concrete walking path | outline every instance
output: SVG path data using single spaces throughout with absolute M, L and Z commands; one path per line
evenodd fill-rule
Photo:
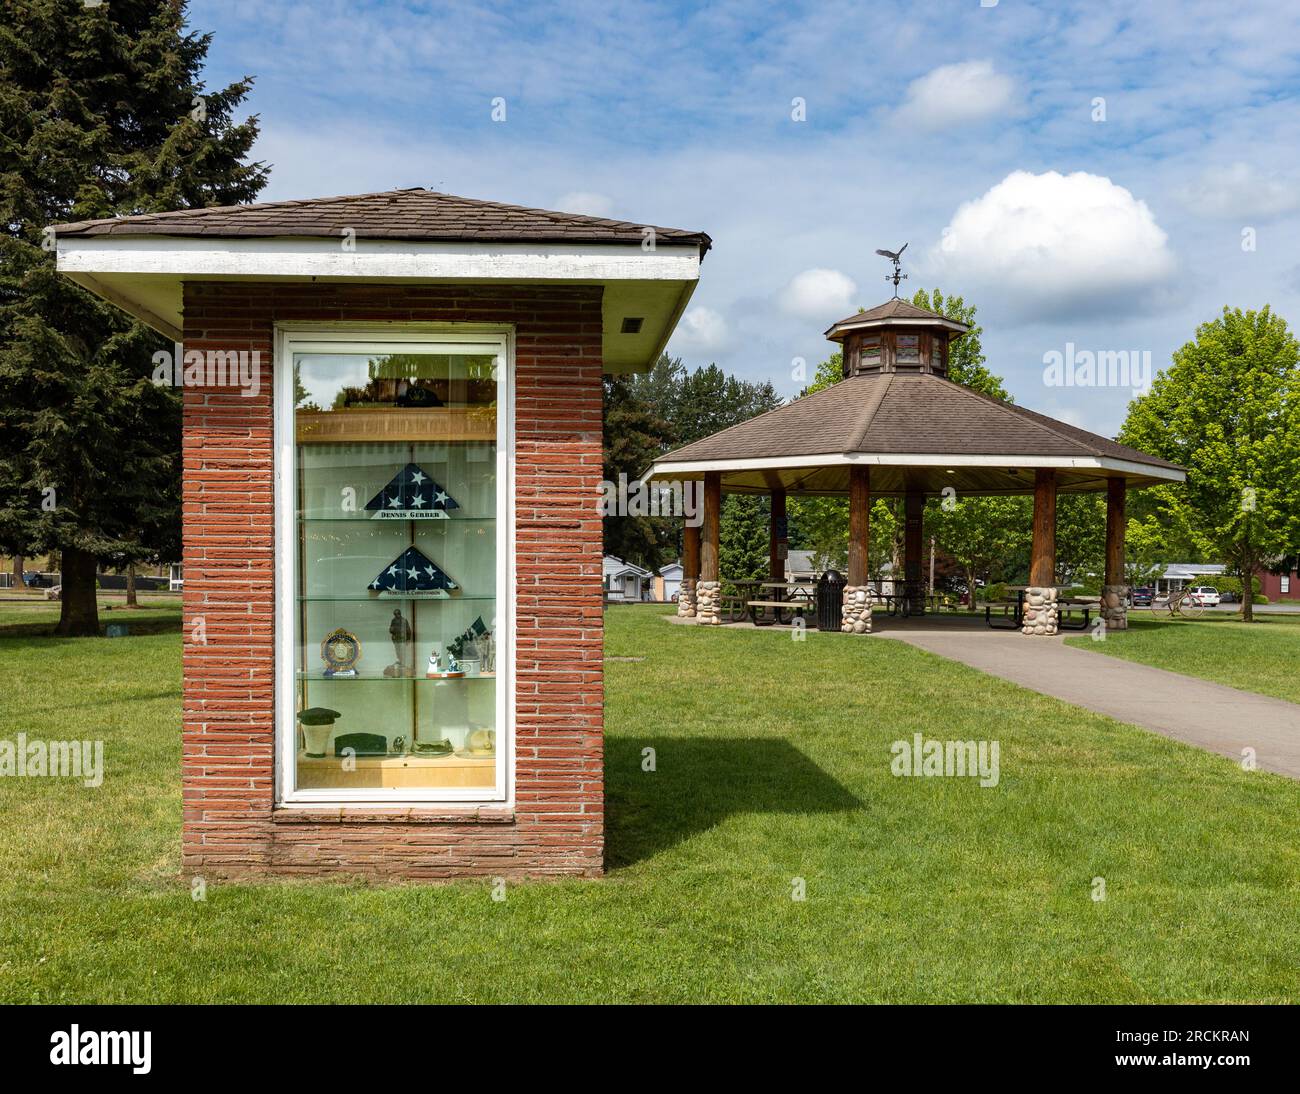
M 1300 705 L 1064 644 L 1062 638 L 1029 637 L 1013 632 L 910 621 L 900 626 L 890 621 L 872 637 L 900 640 L 1038 692 L 1240 761 L 1243 748 L 1254 748 L 1259 768 L 1300 779 Z

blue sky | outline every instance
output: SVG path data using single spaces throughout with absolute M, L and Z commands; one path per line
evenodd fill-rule
M 566 3 L 562 5 L 354 0 L 192 0 L 191 25 L 215 33 L 207 70 L 211 87 L 249 73 L 258 79 L 250 104 L 264 126 L 256 154 L 273 165 L 268 201 L 423 185 L 459 194 L 707 231 L 715 239 L 691 307 L 669 349 L 693 366 L 714 362 L 749 379 L 770 379 L 785 396 L 797 392 L 796 359 L 812 368 L 832 348 L 822 333 L 834 320 L 890 296 L 876 248 L 908 243 L 908 289 L 938 286 L 979 305 L 988 362 L 1020 403 L 1109 435 L 1123 420 L 1131 389 L 1048 386 L 1043 357 L 1053 351 L 1149 351 L 1156 369 L 1224 305 L 1273 308 L 1300 325 L 1300 5 L 1277 2 L 1022 3 L 1015 0 L 887 3 Z M 505 99 L 505 121 L 492 121 L 492 100 Z

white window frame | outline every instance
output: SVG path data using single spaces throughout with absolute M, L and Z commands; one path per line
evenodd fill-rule
M 515 331 L 505 325 L 392 323 L 283 323 L 276 324 L 273 405 L 275 465 L 276 609 L 275 785 L 277 806 L 339 808 L 487 802 L 513 804 L 515 736 L 514 706 L 516 662 L 515 546 Z M 495 785 L 490 788 L 296 788 L 296 697 L 294 631 L 296 613 L 297 563 L 294 489 L 295 429 L 292 361 L 295 353 L 383 353 L 388 346 L 403 352 L 456 352 L 468 345 L 482 345 L 501 355 L 497 392 L 497 573 L 497 628 L 505 631 L 505 641 L 497 644 L 496 747 Z
M 1290 585 L 1291 579 L 1289 574 L 1282 574 L 1280 577 L 1280 587 L 1279 594 L 1290 594 Z

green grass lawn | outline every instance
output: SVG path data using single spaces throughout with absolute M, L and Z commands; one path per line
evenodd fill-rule
M 1300 615 L 1257 615 L 1257 621 L 1248 625 L 1238 621 L 1239 617 L 1207 613 L 1198 620 L 1161 621 L 1142 617 L 1150 613 L 1130 612 L 1130 628 L 1124 632 L 1109 632 L 1103 642 L 1086 637 L 1067 638 L 1066 643 L 1109 655 L 1215 681 L 1219 683 L 1300 703 Z
M 657 607 L 623 607 L 607 614 L 609 876 L 601 880 L 511 884 L 505 902 L 493 902 L 488 882 L 391 886 L 308 882 L 210 885 L 199 903 L 179 872 L 179 634 L 164 633 L 117 639 L 0 638 L 6 681 L 0 736 L 104 737 L 109 774 L 98 791 L 49 780 L 0 778 L 0 1002 L 631 1001 L 1300 1001 L 1300 785 L 1032 694 L 898 642 L 812 634 L 802 644 L 777 631 L 713 632 L 667 624 Z M 1001 748 L 1001 784 L 983 790 L 971 779 L 892 777 L 889 744 L 919 731 L 936 738 L 997 738 Z M 1105 877 L 1107 900 L 1090 899 L 1092 878 Z M 657 771 L 642 771 L 644 748 L 655 748 Z M 790 899 L 795 877 L 806 880 L 806 901 Z

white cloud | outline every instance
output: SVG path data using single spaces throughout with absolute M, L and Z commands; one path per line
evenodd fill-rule
M 726 346 L 729 340 L 729 330 L 725 318 L 715 310 L 704 306 L 695 306 L 686 312 L 679 323 L 671 340 L 673 351 L 682 352 L 708 353 L 718 351 Z
M 971 295 L 978 287 L 1004 302 L 1007 316 L 1021 320 L 1050 320 L 1098 314 L 1119 315 L 1151 307 L 1168 289 L 1176 264 L 1166 236 L 1146 204 L 1106 177 L 1079 172 L 1064 176 L 1054 171 L 1037 175 L 1016 170 L 977 199 L 961 205 L 928 257 L 951 291 Z
M 823 322 L 828 325 L 844 317 L 856 307 L 857 287 L 853 280 L 839 270 L 820 268 L 803 270 L 789 282 L 780 295 L 779 302 L 782 311 L 796 317 Z
M 997 114 L 1006 113 L 1013 102 L 1014 85 L 1009 77 L 996 71 L 991 62 L 982 60 L 963 62 L 942 66 L 913 81 L 908 87 L 906 97 L 897 114 L 899 121 L 929 129 L 940 129 L 976 122 Z
M 611 218 L 614 207 L 614 201 L 610 196 L 600 193 L 585 191 L 571 191 L 560 196 L 553 207 L 555 210 L 582 214 L 604 218 Z
M 1182 187 L 1177 196 L 1189 210 L 1201 216 L 1228 219 L 1251 217 L 1268 218 L 1289 212 L 1300 206 L 1300 185 L 1274 175 L 1263 174 L 1246 162 L 1236 162 L 1224 168 L 1209 168 L 1196 180 Z

